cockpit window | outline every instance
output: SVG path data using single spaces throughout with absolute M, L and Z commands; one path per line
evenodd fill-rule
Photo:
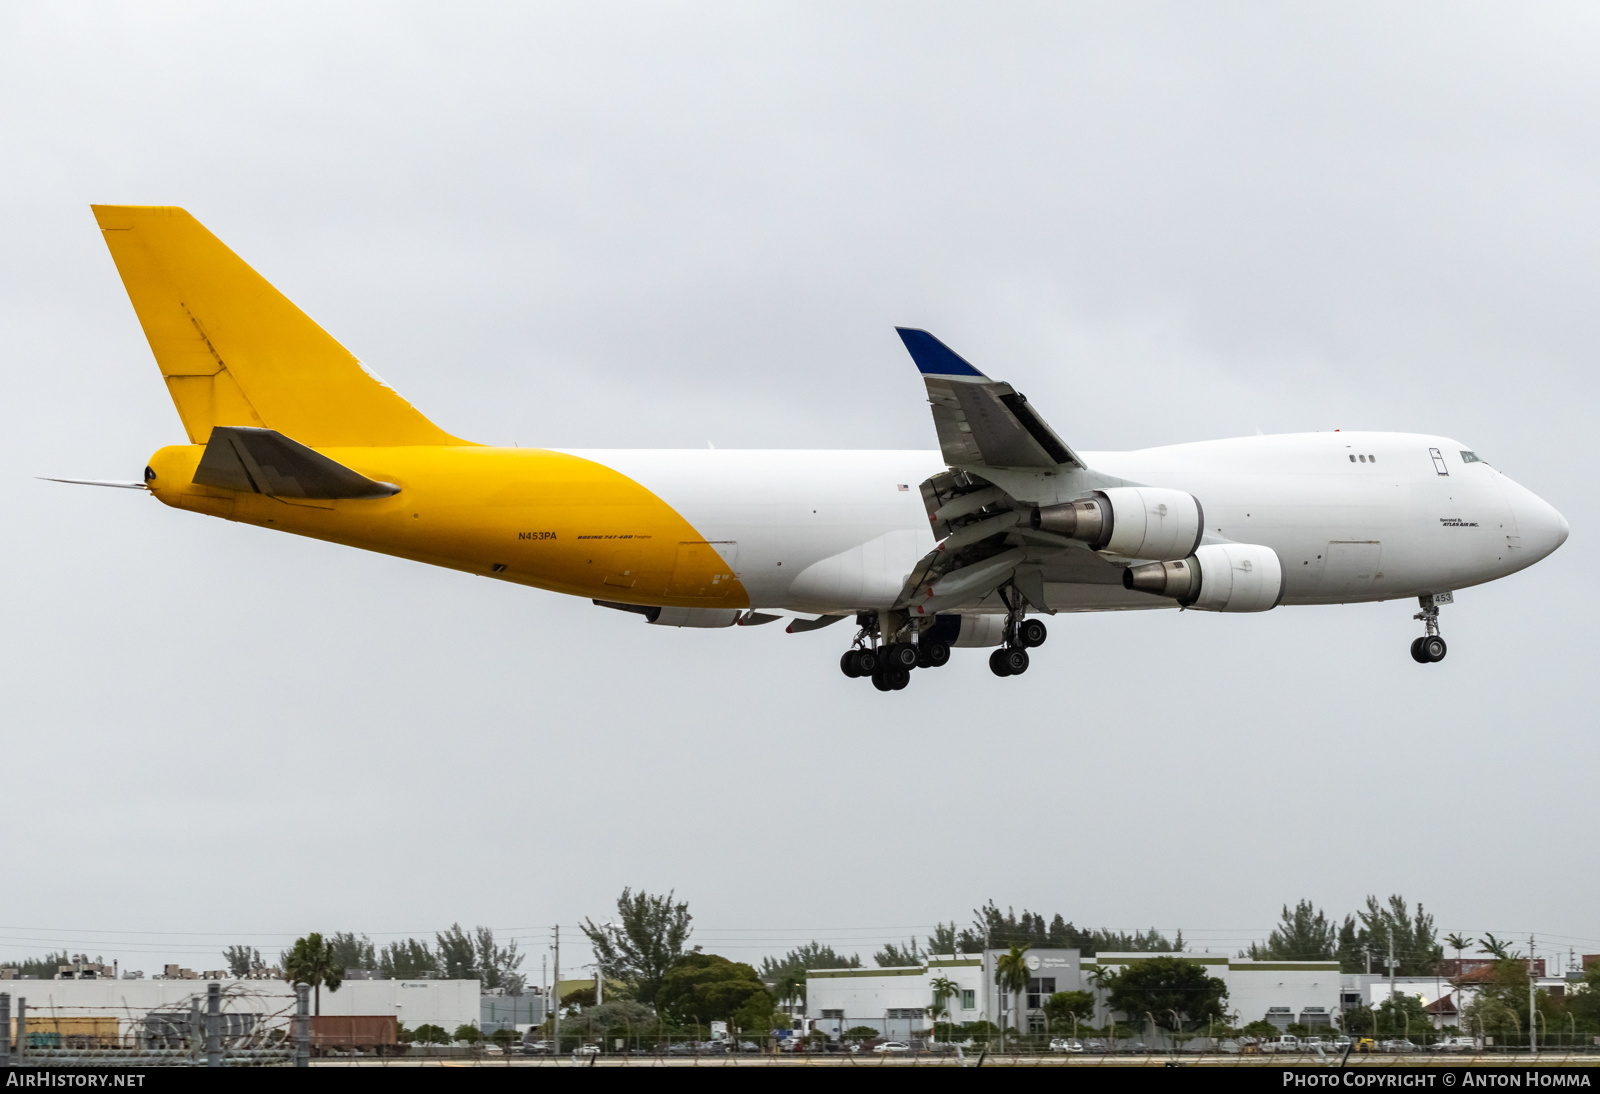
M 1462 451 L 1460 453 L 1463 463 L 1470 464 L 1480 462 L 1484 462 L 1475 452 L 1469 451 Z

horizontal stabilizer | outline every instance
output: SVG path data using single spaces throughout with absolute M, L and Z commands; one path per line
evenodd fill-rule
M 249 427 L 218 426 L 213 429 L 193 479 L 198 485 L 278 497 L 317 499 L 379 498 L 399 493 L 398 486 L 373 480 L 273 430 Z

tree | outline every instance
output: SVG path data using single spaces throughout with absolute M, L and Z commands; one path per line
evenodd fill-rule
M 925 956 L 918 946 L 917 939 L 913 936 L 903 948 L 892 942 L 887 944 L 883 950 L 877 951 L 874 955 L 875 962 L 881 967 L 907 967 L 921 965 Z
M 1094 995 L 1086 991 L 1055 992 L 1045 1001 L 1043 1009 L 1052 1025 L 1071 1024 L 1075 1018 L 1080 1024 L 1092 1021 L 1095 1005 Z
M 490 1040 L 502 1049 L 508 1051 L 512 1043 L 516 1041 L 518 1036 L 514 1029 L 500 1028 L 491 1033 Z
M 32 958 L 6 963 L 10 967 L 17 967 L 19 976 L 34 977 L 41 979 L 53 979 L 57 973 L 59 965 L 73 963 L 67 951 L 63 950 L 59 954 L 47 953 L 43 958 Z
M 380 975 L 386 979 L 418 979 L 437 975 L 438 962 L 426 943 L 409 937 L 402 942 L 387 943 L 382 949 L 379 961 Z
M 1225 1019 L 1222 1001 L 1227 995 L 1227 986 L 1221 979 L 1210 976 L 1206 966 L 1197 962 L 1174 957 L 1160 956 L 1135 961 L 1118 975 L 1108 998 L 1109 1005 L 1136 1021 L 1148 1013 L 1160 1026 L 1177 1031 L 1179 1025 L 1196 1026 L 1210 1019 Z M 1176 1024 L 1172 1012 L 1178 1014 Z
M 235 977 L 242 977 L 248 975 L 252 969 L 262 967 L 262 958 L 258 949 L 245 945 L 233 945 L 224 949 L 223 955 L 231 975 Z
M 1374 1029 L 1377 1036 L 1385 1038 L 1418 1035 L 1432 1028 L 1432 1021 L 1421 998 L 1415 994 L 1407 992 L 1397 992 L 1391 997 L 1386 998 L 1373 1011 Z
M 454 923 L 448 932 L 436 933 L 437 959 L 442 977 L 448 980 L 478 979 L 479 975 L 476 950 L 473 939 L 464 932 L 458 923 Z
M 411 1034 L 414 1043 L 423 1044 L 447 1044 L 451 1041 L 449 1034 L 440 1026 L 433 1024 L 421 1024 Z
M 763 958 L 760 968 L 761 979 L 770 982 L 778 981 L 785 973 L 823 968 L 859 968 L 863 964 L 857 954 L 846 957 L 836 952 L 831 946 L 812 941 L 788 952 L 780 959 Z
M 328 943 L 336 961 L 347 969 L 378 969 L 378 964 L 375 947 L 371 940 L 366 935 L 358 936 L 349 932 L 337 932 L 329 937 Z
M 691 916 L 686 902 L 674 902 L 675 890 L 663 896 L 625 888 L 617 902 L 616 924 L 597 925 L 586 918 L 581 927 L 593 948 L 602 976 L 631 983 L 640 1002 L 653 1003 L 667 972 L 685 957 L 685 945 L 691 932 Z
M 930 981 L 930 987 L 933 993 L 932 1004 L 929 1009 L 932 1016 L 936 1021 L 941 1015 L 948 1015 L 948 1000 L 959 992 L 959 986 L 947 977 L 942 975 Z
M 803 968 L 784 971 L 773 985 L 773 990 L 780 1005 L 791 1006 L 797 1001 L 803 1003 L 806 997 L 806 972 Z
M 1381 905 L 1375 896 L 1368 895 L 1364 909 L 1346 918 L 1340 929 L 1337 955 L 1344 972 L 1364 972 L 1366 953 L 1369 949 L 1374 959 L 1386 959 L 1392 933 L 1396 961 L 1396 976 L 1422 976 L 1434 973 L 1443 950 L 1437 941 L 1433 917 L 1427 914 L 1420 902 L 1412 913 L 1402 895 L 1394 894 L 1389 897 L 1386 905 Z
M 743 1004 L 737 1008 L 731 1016 L 731 1024 L 741 1032 L 767 1037 L 775 1025 L 774 1019 L 775 1013 L 772 997 L 765 991 L 750 994 Z
M 585 1010 L 596 1006 L 598 993 L 594 986 L 571 989 L 562 994 L 561 1001 L 564 1014 Z
M 1259 1040 L 1276 1038 L 1279 1034 L 1278 1028 L 1271 1023 L 1264 1020 L 1257 1020 L 1246 1025 L 1240 1031 L 1242 1036 Z
M 1264 945 L 1251 944 L 1248 954 L 1251 959 L 1266 960 L 1333 960 L 1339 939 L 1337 929 L 1321 910 L 1315 909 L 1309 900 L 1300 900 L 1292 913 L 1285 904 L 1282 909 L 1280 924 L 1273 930 Z
M 656 1006 L 678 1021 L 692 1021 L 707 1023 L 713 1020 L 728 1020 L 757 994 L 767 996 L 770 1014 L 770 996 L 752 966 L 742 963 L 736 963 L 718 955 L 698 953 L 686 954 L 664 974 L 654 994 Z
M 957 923 L 953 921 L 947 925 L 941 922 L 936 924 L 935 930 L 929 939 L 931 954 L 940 955 L 953 955 L 958 952 L 957 943 Z
M 1026 960 L 1027 946 L 1012 944 L 1007 953 L 1000 955 L 995 963 L 998 987 L 1015 995 L 1016 1028 L 1019 1034 L 1025 1032 L 1023 1017 L 1024 995 L 1030 978 Z
M 1520 952 L 1514 952 L 1509 949 L 1510 942 L 1498 939 L 1491 933 L 1486 933 L 1485 937 L 1479 941 L 1484 952 L 1488 953 L 1497 960 L 1502 961 L 1514 960 L 1520 956 Z
M 466 1023 L 458 1025 L 453 1036 L 453 1041 L 464 1042 L 470 1045 L 477 1045 L 483 1038 L 483 1034 L 476 1026 Z
M 842 1037 L 848 1040 L 869 1040 L 881 1037 L 883 1033 L 875 1027 L 869 1026 L 855 1026 L 843 1032 Z
M 336 961 L 332 952 L 320 933 L 313 932 L 297 940 L 285 959 L 285 979 L 291 983 L 303 983 L 312 987 L 316 996 L 315 1013 L 320 1016 L 320 988 L 326 984 L 331 992 L 336 991 L 343 981 L 344 967 Z
M 496 946 L 492 929 L 485 926 L 477 926 L 474 932 L 474 950 L 476 963 L 484 987 L 490 989 L 501 988 L 512 994 L 520 994 L 526 979 L 516 971 L 524 959 L 514 939 L 505 947 Z
M 1443 941 L 1456 951 L 1456 969 L 1458 976 L 1461 971 L 1462 952 L 1472 945 L 1472 940 L 1457 933 L 1452 933 L 1445 936 Z

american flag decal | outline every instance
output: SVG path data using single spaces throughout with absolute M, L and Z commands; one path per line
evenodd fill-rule
M 908 492 L 909 488 L 908 484 L 897 484 L 898 491 L 903 492 Z

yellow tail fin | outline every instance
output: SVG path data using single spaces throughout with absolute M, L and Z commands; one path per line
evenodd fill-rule
M 437 427 L 389 387 L 365 370 L 356 358 L 183 209 L 175 207 L 91 206 L 192 444 L 206 443 L 213 426 L 263 427 L 276 430 L 309 447 L 465 444 Z

